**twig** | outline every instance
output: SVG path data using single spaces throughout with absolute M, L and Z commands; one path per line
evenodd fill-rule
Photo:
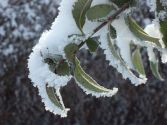
M 93 30 L 93 32 L 89 37 L 89 38 L 95 34 L 96 33 L 102 28 L 110 22 L 112 21 L 120 14 L 129 7 L 129 3 L 125 3 L 122 7 L 111 16 L 109 17 L 108 18 L 105 22 L 102 23 L 97 27 Z M 79 48 L 81 48 L 85 43 L 85 41 L 84 41 L 79 44 Z

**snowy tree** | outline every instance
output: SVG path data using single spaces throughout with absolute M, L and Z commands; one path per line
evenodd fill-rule
M 76 54 L 81 48 L 85 48 L 92 53 L 95 53 L 98 47 L 102 48 L 110 65 L 117 69 L 117 71 L 121 73 L 124 79 L 128 79 L 136 86 L 146 83 L 147 79 L 141 55 L 141 49 L 146 47 L 152 73 L 156 78 L 163 81 L 164 80 L 158 69 L 159 61 L 155 52 L 156 51 L 160 52 L 162 64 L 167 62 L 167 48 L 166 50 L 167 42 L 167 2 L 164 0 L 147 0 L 151 12 L 153 12 L 155 17 L 154 20 L 143 29 L 135 20 L 132 15 L 133 15 L 134 11 L 139 10 L 139 4 L 142 0 L 69 0 L 62 0 L 59 9 L 59 14 L 53 23 L 51 29 L 43 33 L 37 45 L 33 49 L 28 61 L 28 67 L 30 72 L 29 77 L 38 89 L 46 108 L 48 110 L 65 118 L 69 109 L 65 107 L 60 92 L 61 87 L 65 86 L 70 79 L 74 78 L 79 87 L 81 87 L 86 94 L 90 94 L 97 97 L 110 97 L 116 94 L 118 90 L 117 88 L 109 89 L 100 85 L 89 75 L 82 68 Z

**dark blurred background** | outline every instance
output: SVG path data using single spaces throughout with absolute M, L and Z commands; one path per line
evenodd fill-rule
M 143 58 L 148 77 L 149 79 L 146 85 L 141 85 L 137 87 L 130 84 L 130 81 L 122 79 L 122 76 L 113 68 L 109 66 L 107 61 L 105 61 L 105 56 L 100 48 L 99 49 L 96 55 L 92 55 L 84 49 L 78 55 L 82 63 L 83 68 L 97 81 L 107 87 L 111 87 L 115 86 L 119 88 L 119 93 L 111 98 L 97 98 L 87 95 L 71 80 L 67 86 L 62 89 L 62 94 L 65 106 L 71 108 L 67 118 L 61 118 L 52 114 L 52 113 L 45 111 L 44 106 L 38 93 L 38 90 L 32 86 L 32 84 L 28 78 L 27 60 L 32 48 L 37 42 L 42 32 L 50 27 L 58 13 L 57 8 L 59 4 L 60 0 L 0 0 L 0 125 L 167 125 L 167 65 L 161 64 L 160 67 L 160 71 L 165 80 L 163 83 L 153 77 L 149 68 L 149 64 L 147 62 L 147 55 L 143 51 Z M 139 23 L 143 26 L 147 23 L 150 23 L 150 19 L 154 17 L 149 13 L 144 1 L 141 4 L 143 14 L 137 12 L 133 15 Z

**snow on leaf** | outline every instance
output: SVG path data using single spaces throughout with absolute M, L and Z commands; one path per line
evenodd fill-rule
M 80 65 L 80 63 L 78 59 L 77 58 L 76 56 L 75 61 L 75 68 L 74 73 L 75 79 L 77 83 L 87 94 L 91 94 L 97 97 L 101 96 L 105 96 L 110 97 L 116 94 L 117 90 L 118 90 L 117 88 L 113 88 L 113 90 L 105 88 L 106 87 L 101 86 L 87 74 L 85 72 Z
M 85 23 L 86 17 L 87 16 L 85 16 L 87 11 L 90 7 L 92 2 L 92 0 L 76 0 L 78 1 L 74 4 L 72 12 L 73 16 L 78 27 L 82 33 L 83 33 L 82 29 Z
M 95 52 L 97 50 L 98 46 L 98 44 L 94 39 L 90 38 L 86 40 L 87 47 L 89 48 L 90 52 Z
M 160 45 L 159 40 L 160 39 L 152 37 L 147 34 L 137 23 L 134 19 L 129 16 L 128 15 L 125 19 L 129 27 L 129 28 L 132 32 L 133 34 L 134 32 L 134 36 L 135 35 L 140 39 L 146 41 L 152 42 L 161 47 L 161 43 Z
M 110 65 L 117 69 L 118 72 L 122 74 L 123 78 L 126 79 L 128 78 L 132 83 L 133 84 L 137 86 L 138 85 L 142 84 L 146 82 L 146 78 L 139 78 L 132 73 L 130 69 L 129 64 L 128 66 L 117 51 L 114 46 L 113 40 L 108 32 L 107 28 L 101 32 L 100 41 L 102 44 L 100 46 L 103 50 L 104 48 L 104 53 L 106 56 L 106 60 L 110 61 L 109 62 L 109 66 Z M 117 34 L 119 37 L 120 33 L 119 35 L 120 32 L 118 32 Z M 120 41 L 123 42 L 124 44 L 124 41 Z M 119 23 L 119 22 L 120 21 L 116 22 Z M 122 24 L 121 26 L 123 26 Z M 123 37 L 122 39 L 124 39 Z M 116 42 L 117 44 L 117 41 Z
M 62 110 L 64 110 L 64 108 L 62 104 L 61 103 L 58 98 L 59 98 L 56 94 L 56 92 L 54 88 L 52 87 L 47 87 L 46 85 L 46 91 L 49 98 L 54 104 L 56 106 Z
M 140 52 L 140 48 L 138 47 L 136 47 L 134 51 L 132 53 L 132 61 L 135 68 L 138 73 L 144 76 L 145 76 L 145 72 L 142 60 Z
M 158 79 L 162 81 L 164 81 L 164 80 L 160 74 L 159 71 L 159 67 L 158 69 L 159 64 L 158 60 L 157 60 L 154 52 L 153 49 L 149 48 L 147 48 L 147 50 L 149 58 L 150 64 L 150 68 L 154 76 Z

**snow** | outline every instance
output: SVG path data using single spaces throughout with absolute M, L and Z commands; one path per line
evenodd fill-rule
M 76 82 L 79 87 L 88 95 L 89 94 L 98 98 L 99 97 L 111 97 L 117 93 L 118 92 L 118 88 L 115 88 L 115 87 L 108 92 L 99 93 L 94 91 L 89 90 L 84 87 L 78 82 L 77 82 L 76 78 L 75 80 Z
M 159 29 L 160 29 L 159 26 L 159 22 L 154 21 L 153 23 L 146 26 L 144 30 L 144 31 L 150 35 L 150 36 L 155 37 L 161 39 L 159 41 L 161 44 L 162 48 L 165 48 L 165 45 L 162 39 L 163 35 L 161 33 Z M 159 49 L 161 53 L 161 60 L 163 63 L 167 63 L 167 52 L 165 51 L 161 51 L 163 49 L 160 50 L 159 48 L 158 51 Z M 155 62 L 157 60 L 155 60 L 157 58 L 153 57 L 155 56 L 152 51 L 154 50 L 149 50 L 152 48 L 148 48 L 148 53 L 150 61 L 152 61 L 150 60 L 153 59 L 154 59 L 154 60 L 151 60 L 153 61 Z
M 121 73 L 123 78 L 125 79 L 129 79 L 135 86 L 146 83 L 146 80 L 148 80 L 144 77 L 139 78 L 132 73 L 130 69 L 129 65 L 125 64 L 127 63 L 122 64 L 121 61 L 114 57 L 114 55 L 112 54 L 108 44 L 107 31 L 107 27 L 106 30 L 104 30 L 102 31 L 100 36 L 100 40 L 102 44 L 100 46 L 103 50 L 104 48 L 104 53 L 106 56 L 106 60 L 110 61 L 109 62 L 109 66 L 110 65 L 117 69 L 117 71 Z M 125 30 L 121 30 L 119 29 L 119 33 L 118 31 L 117 36 L 116 42 L 117 44 L 118 40 L 121 42 L 123 42 L 123 45 L 125 44 L 125 43 L 129 45 L 129 41 L 133 39 L 130 39 L 134 37 L 130 37 L 130 35 L 134 35 L 129 31 L 130 30 L 125 27 L 127 27 L 126 24 L 121 24 L 124 23 L 125 23 L 123 17 L 118 19 L 112 22 L 113 26 L 117 29 L 115 30 L 118 30 L 117 28 L 118 28 L 122 27 L 120 28 L 123 29 L 127 29 L 127 32 L 126 30 L 124 31 Z M 123 48 L 120 48 L 120 50 L 125 49 L 122 51 L 126 53 L 126 55 L 127 55 L 127 51 L 130 51 L 128 50 L 126 50 L 130 47 L 126 48 L 123 46 L 118 46 Z M 126 34 L 126 36 L 122 34 L 125 34 L 125 32 L 126 31 Z M 127 61 L 130 62 L 130 60 Z M 128 39 L 125 38 L 127 37 Z M 122 31 L 124 32 L 120 32 Z M 118 26 L 120 27 L 117 27 Z M 128 41 L 125 41 L 126 40 Z M 131 56 L 129 55 L 128 56 Z M 130 54 L 129 52 L 128 55 L 129 53 Z

